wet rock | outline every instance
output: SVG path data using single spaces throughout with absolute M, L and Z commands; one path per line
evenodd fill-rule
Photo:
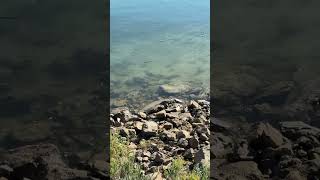
M 186 84 L 163 84 L 165 85 L 160 85 L 158 90 L 160 95 L 162 94 L 165 95 L 173 95 L 185 93 L 191 90 L 190 86 Z

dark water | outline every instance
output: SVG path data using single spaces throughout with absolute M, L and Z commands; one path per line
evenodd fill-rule
M 166 84 L 186 84 L 193 89 L 199 88 L 208 92 L 209 86 L 209 65 L 210 61 L 209 52 L 209 42 L 210 38 L 209 33 L 210 8 L 208 0 L 195 1 L 189 0 L 174 1 L 170 0 L 151 1 L 143 0 L 136 1 L 124 0 L 119 1 L 113 0 L 111 2 L 111 73 L 111 104 L 113 107 L 122 106 L 141 106 L 146 102 L 156 99 L 162 95 L 157 92 L 159 85 Z
M 318 1 L 254 1 L 248 0 L 239 2 L 223 1 L 213 3 L 215 8 L 214 14 L 213 41 L 214 47 L 212 73 L 212 95 L 215 100 L 216 115 L 223 117 L 232 116 L 235 122 L 242 118 L 252 122 L 265 120 L 275 122 L 286 120 L 301 120 L 319 126 L 318 107 L 311 103 L 320 95 L 319 77 L 319 37 L 318 32 L 320 28 L 320 22 L 316 7 L 320 6 Z M 264 105 L 265 109 L 256 110 L 259 105 Z M 268 113 L 268 108 L 273 113 Z
M 0 13 L 0 39 L 0 46 L 1 50 L 0 59 L 0 144 L 1 148 L 10 148 L 22 145 L 48 142 L 56 144 L 63 152 L 76 153 L 83 158 L 88 158 L 104 151 L 105 137 L 105 131 L 106 87 L 100 86 L 106 75 L 105 37 L 105 15 L 104 2 L 90 2 L 82 0 L 78 1 L 73 0 L 69 1 L 30 0 L 26 1 L 5 0 L 1 2 Z

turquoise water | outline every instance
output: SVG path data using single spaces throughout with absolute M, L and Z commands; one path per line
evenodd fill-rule
M 111 104 L 115 99 L 130 103 L 135 103 L 139 104 L 145 101 L 157 98 L 157 90 L 160 84 L 187 84 L 194 88 L 209 89 L 210 39 L 210 9 L 209 0 L 202 0 L 198 1 L 190 0 L 160 0 L 156 1 L 144 0 L 111 0 L 111 32 L 110 36 L 111 58 Z

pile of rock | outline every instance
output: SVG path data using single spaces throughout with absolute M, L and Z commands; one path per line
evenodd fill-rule
M 318 179 L 320 176 L 320 129 L 311 126 L 299 121 L 289 121 L 278 123 L 279 130 L 275 128 L 268 123 L 262 122 L 254 124 L 244 138 L 234 137 L 232 134 L 232 127 L 213 121 L 213 131 L 211 145 L 211 156 L 213 160 L 211 164 L 211 176 L 215 179 L 261 179 L 285 179 L 289 180 Z
M 30 145 L 24 146 L 6 151 L 1 153 L 0 168 L 0 180 L 13 179 L 26 179 L 24 180 L 33 179 L 40 179 L 55 180 L 59 179 L 63 180 L 80 179 L 86 179 L 90 180 L 99 179 L 108 179 L 108 166 L 106 161 L 101 160 L 97 160 L 89 162 L 78 162 L 74 161 L 74 167 L 70 167 L 63 162 L 64 158 L 61 153 L 55 145 L 49 144 L 40 144 L 36 145 Z
M 206 164 L 209 165 L 210 153 L 209 139 L 210 135 L 209 127 L 210 107 L 210 103 L 205 100 L 200 100 L 187 102 L 183 102 L 182 100 L 171 98 L 173 99 L 166 99 L 153 102 L 138 112 L 131 112 L 126 108 L 122 108 L 114 109 L 111 114 L 110 119 L 113 131 L 118 131 L 120 135 L 130 142 L 130 146 L 135 153 L 137 163 L 141 164 L 146 174 L 152 173 L 158 170 L 162 172 L 169 167 L 173 159 L 181 156 L 187 161 L 190 168 L 194 167 L 197 164 L 202 165 Z

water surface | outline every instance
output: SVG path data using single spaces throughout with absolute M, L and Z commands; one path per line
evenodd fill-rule
M 195 1 L 189 0 L 181 0 L 177 1 L 169 0 L 152 1 L 142 0 L 137 1 L 125 0 L 111 0 L 111 48 L 111 104 L 115 106 L 120 106 L 126 104 L 142 104 L 146 101 L 155 99 L 160 95 L 156 93 L 160 84 L 173 83 L 187 84 L 194 88 L 209 89 L 209 43 L 210 39 L 209 34 L 209 28 L 210 8 L 208 0 Z

